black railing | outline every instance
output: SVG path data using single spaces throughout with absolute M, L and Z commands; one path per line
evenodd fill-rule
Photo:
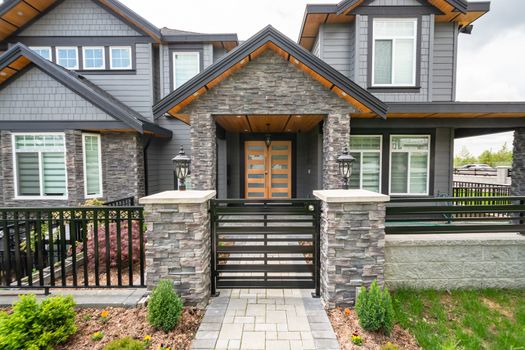
M 497 176 L 497 169 L 466 169 L 456 168 L 452 171 L 454 175 L 461 175 L 480 176 Z
M 75 288 L 88 287 L 104 288 L 145 286 L 145 245 L 143 207 L 82 207 L 78 208 L 0 208 L 0 287 L 33 288 Z
M 453 197 L 490 197 L 511 196 L 511 189 L 510 185 L 505 185 L 489 184 L 468 182 L 454 181 L 453 184 Z
M 125 198 L 124 198 L 112 201 L 106 202 L 103 204 L 104 206 L 119 207 L 132 207 L 135 205 L 135 201 L 134 197 L 127 197 Z
M 315 294 L 320 295 L 320 233 L 320 208 L 319 201 L 307 199 L 303 200 L 296 199 L 292 200 L 211 200 L 212 234 L 212 293 L 217 288 L 308 288 L 315 289 Z
M 442 234 L 457 233 L 480 233 L 525 232 L 525 197 L 511 196 L 500 197 L 440 198 L 424 198 L 394 199 L 388 206 L 386 212 L 386 234 L 423 234 L 438 233 Z

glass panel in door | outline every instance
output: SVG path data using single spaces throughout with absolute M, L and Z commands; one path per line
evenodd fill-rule
M 245 178 L 245 197 L 248 199 L 262 199 L 267 198 L 266 172 L 267 152 L 267 148 L 264 141 L 247 141 L 245 144 Z
M 269 198 L 274 199 L 287 199 L 291 198 L 291 142 L 289 141 L 273 141 L 269 148 L 270 178 Z

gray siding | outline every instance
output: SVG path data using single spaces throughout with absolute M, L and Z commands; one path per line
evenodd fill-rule
M 355 43 L 355 27 L 354 22 L 350 24 L 325 24 L 320 27 L 320 33 L 318 38 L 320 49 L 320 57 L 329 64 L 346 76 L 351 77 L 353 76 L 354 64 L 353 66 Z
M 153 52 L 151 44 L 136 44 L 136 70 L 135 74 L 123 74 L 119 75 L 107 74 L 91 74 L 85 76 L 106 91 L 107 91 L 119 100 L 143 115 L 148 118 L 153 119 L 152 112 L 152 106 L 155 102 L 153 95 L 154 91 L 153 84 Z
M 153 139 L 147 151 L 148 165 L 148 193 L 151 194 L 174 189 L 174 183 L 173 164 L 172 160 L 178 153 L 182 144 L 187 155 L 191 157 L 190 127 L 182 122 L 176 119 L 168 117 L 162 117 L 157 120 L 159 125 L 174 132 L 171 140 L 159 139 Z
M 21 36 L 122 36 L 141 36 L 141 34 L 97 4 L 90 0 L 67 0 L 39 19 L 18 35 Z
M 37 68 L 31 68 L 15 80 L 0 90 L 0 120 L 6 120 L 19 121 L 42 120 L 69 121 L 74 120 L 79 121 L 114 121 L 115 119 L 78 95 Z
M 213 50 L 213 63 L 217 62 L 220 59 L 227 54 L 227 51 L 225 49 L 219 48 L 214 47 Z
M 451 23 L 435 23 L 433 61 L 432 93 L 433 101 L 451 101 L 455 100 L 454 92 L 455 78 L 455 56 L 457 48 L 457 33 L 455 24 Z
M 420 2 L 416 0 L 375 0 L 370 2 L 366 5 L 371 6 L 422 6 L 421 2 Z
M 309 198 L 313 197 L 313 191 L 322 188 L 321 182 L 322 176 L 321 177 L 322 163 L 321 150 L 319 146 L 322 142 L 322 136 L 319 132 L 318 126 L 307 133 L 301 133 L 297 135 L 296 152 L 297 161 L 296 162 L 296 178 L 292 181 L 296 181 L 296 198 Z
M 312 48 L 312 54 L 320 58 L 321 58 L 320 51 L 320 33 L 316 38 L 316 39 Z
M 436 130 L 434 170 L 434 195 L 445 194 L 452 195 L 451 191 L 452 187 L 453 160 L 454 146 L 454 133 L 453 129 L 447 128 L 437 128 Z

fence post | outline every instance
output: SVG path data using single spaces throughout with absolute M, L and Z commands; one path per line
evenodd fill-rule
M 384 256 L 386 203 L 390 200 L 389 196 L 364 190 L 325 190 L 313 192 L 314 196 L 322 201 L 320 237 L 321 245 L 320 249 L 321 267 L 321 298 L 328 308 L 340 305 L 354 305 L 358 289 L 362 286 L 369 286 L 373 280 L 377 280 L 382 286 L 384 279 Z
M 202 308 L 207 305 L 211 292 L 211 273 L 210 258 L 211 250 L 209 200 L 215 197 L 216 191 L 168 191 L 139 199 L 140 204 L 145 205 L 145 221 L 147 225 L 146 264 L 146 285 L 150 290 L 162 279 L 167 279 L 173 281 L 174 287 L 186 303 Z

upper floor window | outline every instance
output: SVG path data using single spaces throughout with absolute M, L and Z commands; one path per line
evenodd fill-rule
M 415 86 L 416 68 L 417 24 L 417 19 L 383 19 L 375 18 L 373 24 L 373 64 L 372 78 L 373 86 Z
M 56 53 L 57 61 L 56 63 L 68 69 L 79 69 L 78 51 L 78 47 L 56 47 Z
M 36 197 L 41 198 L 45 197 L 66 198 L 67 194 L 67 175 L 65 157 L 65 138 L 63 133 L 47 133 L 43 134 L 14 134 L 14 147 L 16 167 L 16 174 L 15 178 L 16 184 L 16 197 Z
M 175 90 L 200 72 L 200 56 L 199 52 L 173 52 L 173 86 Z
M 132 57 L 131 53 L 132 53 L 131 47 L 127 46 L 123 47 L 110 47 L 110 69 L 132 69 Z
M 42 57 L 46 59 L 51 61 L 52 60 L 52 56 L 51 47 L 30 47 L 31 51 L 32 50 Z
M 104 47 L 83 47 L 83 68 L 87 70 L 105 69 L 105 60 Z

